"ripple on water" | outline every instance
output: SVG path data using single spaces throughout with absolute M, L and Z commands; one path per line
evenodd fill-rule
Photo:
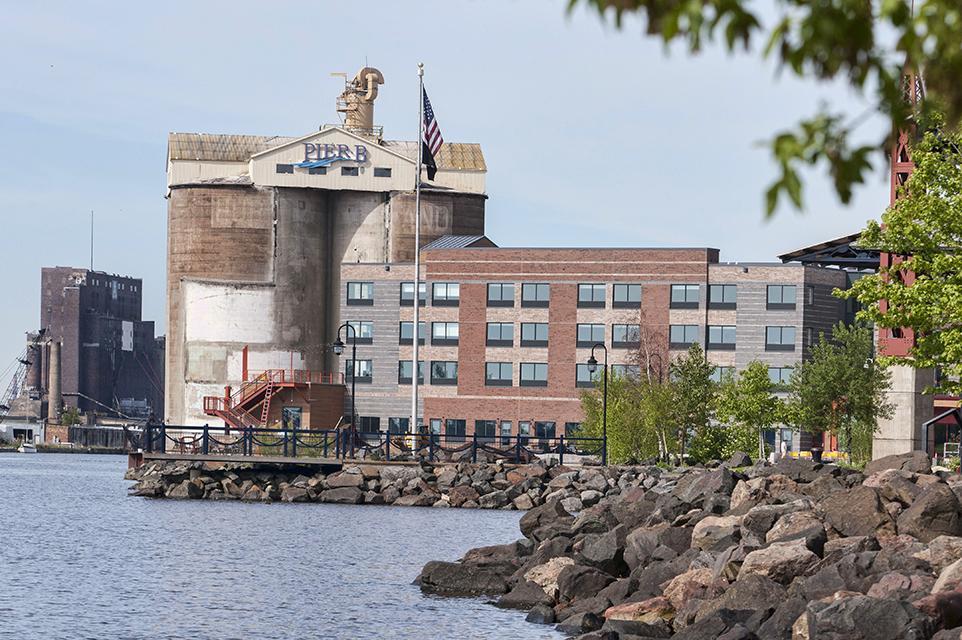
M 527 624 L 518 612 L 500 610 L 480 599 L 451 599 L 424 595 L 411 582 L 429 559 L 456 559 L 471 547 L 510 541 L 518 537 L 518 512 L 323 505 L 253 504 L 151 500 L 126 497 L 125 457 L 41 454 L 30 456 L 3 454 L 0 463 L 0 638 L 91 639 L 408 638 L 438 639 L 511 638 L 562 638 L 553 629 Z

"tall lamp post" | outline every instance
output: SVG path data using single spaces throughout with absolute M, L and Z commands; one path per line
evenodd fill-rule
M 602 456 L 602 465 L 607 466 L 607 393 L 608 371 L 608 351 L 606 346 L 602 343 L 597 343 L 591 347 L 591 354 L 587 362 L 590 373 L 594 374 L 598 366 L 598 362 L 595 357 L 595 349 L 599 347 L 604 350 L 603 377 L 603 433 Z
M 345 345 L 341 338 L 341 331 L 346 328 L 351 329 L 347 336 L 351 339 L 352 351 L 351 386 L 351 457 L 354 458 L 354 448 L 355 444 L 357 416 L 356 411 L 356 379 L 357 375 L 356 340 L 357 335 L 355 327 L 347 321 L 338 328 L 337 337 L 335 341 L 332 345 L 332 351 L 337 357 L 343 354 Z

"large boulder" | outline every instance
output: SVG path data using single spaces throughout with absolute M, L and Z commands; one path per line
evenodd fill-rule
M 359 488 L 353 487 L 343 487 L 339 488 L 324 490 L 320 495 L 320 501 L 327 503 L 350 504 L 360 504 L 363 500 L 363 493 Z
M 895 523 L 885 509 L 877 491 L 872 488 L 860 485 L 848 490 L 835 492 L 823 499 L 817 506 L 823 514 L 826 522 L 843 536 L 868 536 L 877 534 L 895 534 Z
M 666 638 L 670 636 L 670 629 L 669 625 L 674 617 L 674 608 L 668 599 L 664 597 L 657 597 L 638 602 L 631 602 L 613 606 L 604 612 L 605 622 L 604 629 L 620 634 L 653 638 Z
M 479 502 L 480 507 L 484 509 L 498 509 L 507 505 L 510 501 L 505 491 L 494 491 L 480 497 Z
M 586 541 L 581 553 L 583 558 L 587 563 L 615 576 L 627 574 L 628 568 L 624 560 L 624 556 L 627 532 L 627 528 L 623 525 L 618 525 L 612 530 Z
M 715 616 L 722 610 L 743 611 L 753 613 L 758 610 L 777 606 L 784 598 L 786 593 L 784 587 L 766 576 L 758 574 L 751 574 L 740 578 L 727 589 L 721 596 L 707 602 L 700 607 L 696 616 L 696 621 Z
M 574 520 L 561 504 L 560 500 L 553 500 L 526 512 L 519 522 L 520 529 L 524 536 L 540 541 L 568 530 Z
M 535 566 L 524 574 L 524 579 L 539 585 L 543 590 L 552 600 L 557 599 L 558 595 L 558 578 L 562 570 L 569 566 L 574 565 L 574 559 L 562 556 L 553 558 L 542 564 Z
M 741 451 L 736 451 L 731 456 L 724 464 L 730 468 L 745 467 L 752 465 L 752 461 L 748 454 Z
M 929 542 L 941 535 L 956 536 L 962 535 L 962 516 L 960 516 L 960 504 L 955 494 L 946 484 L 931 484 L 922 491 L 908 509 L 902 512 L 898 518 L 898 529 L 900 533 L 911 535 L 923 542 Z
M 691 546 L 705 551 L 722 550 L 737 544 L 740 539 L 740 529 L 742 517 L 738 516 L 710 516 L 704 518 L 697 523 L 692 530 L 691 539 Z
M 515 569 L 511 563 L 479 565 L 433 561 L 426 564 L 422 570 L 419 580 L 422 591 L 447 595 L 456 596 L 500 595 L 508 591 L 508 579 Z
M 804 508 L 804 503 L 773 504 L 756 505 L 748 510 L 742 518 L 740 536 L 747 543 L 760 547 L 765 541 L 768 533 L 779 519 L 786 514 Z
M 721 594 L 727 584 L 723 581 L 716 580 L 711 569 L 692 569 L 673 578 L 664 588 L 664 595 L 676 611 L 680 609 L 692 599 L 709 600 Z
M 528 610 L 540 604 L 549 605 L 554 605 L 554 599 L 546 594 L 545 590 L 539 585 L 531 581 L 523 580 L 516 585 L 510 591 L 502 596 L 496 603 L 498 607 L 505 608 Z
M 962 558 L 962 537 L 942 535 L 932 539 L 928 546 L 928 557 L 926 558 L 934 571 L 939 572 L 947 566 Z
M 737 478 L 728 468 L 720 467 L 710 471 L 692 471 L 686 474 L 679 480 L 671 494 L 685 504 L 697 507 L 702 505 L 706 497 L 715 494 L 730 495 L 736 484 Z
M 632 570 L 639 566 L 645 565 L 652 557 L 656 550 L 664 547 L 678 554 L 684 553 L 691 545 L 692 528 L 684 527 L 673 527 L 668 524 L 664 523 L 655 526 L 638 528 L 629 533 L 626 538 L 624 558 L 628 566 Z
M 404 485 L 409 481 L 418 477 L 418 469 L 414 467 L 406 466 L 402 467 L 383 467 L 380 472 L 380 478 L 383 485 L 399 482 Z
M 818 554 L 822 553 L 824 545 L 827 540 L 827 535 L 823 524 L 813 511 L 798 511 L 788 513 L 779 518 L 775 524 L 767 533 L 765 539 L 766 543 L 771 543 L 799 539 L 804 540 L 808 549 Z
M 788 584 L 796 577 L 802 574 L 813 565 L 818 562 L 819 558 L 805 546 L 804 540 L 792 540 L 784 542 L 776 542 L 767 547 L 749 553 L 742 564 L 739 574 L 739 580 L 751 575 L 755 574 L 767 577 L 781 584 Z
M 876 489 L 885 500 L 898 502 L 903 506 L 910 506 L 923 489 L 913 481 L 916 474 L 898 469 L 886 469 L 869 476 L 863 481 L 863 485 Z
M 793 638 L 803 638 L 813 640 L 922 640 L 931 636 L 932 626 L 930 619 L 908 603 L 890 599 L 879 599 L 860 594 L 842 592 L 829 602 L 817 601 L 810 603 L 793 627 Z
M 612 576 L 595 568 L 581 565 L 570 565 L 561 570 L 558 576 L 558 593 L 560 602 L 570 602 L 581 599 L 592 597 L 615 580 Z
M 897 469 L 922 474 L 926 474 L 931 473 L 931 463 L 926 453 L 922 451 L 913 451 L 906 453 L 887 456 L 867 463 L 864 470 L 865 476 L 870 476 L 881 471 L 888 469 Z
M 477 502 L 480 497 L 476 489 L 469 485 L 459 485 L 450 489 L 448 493 L 449 501 L 452 507 L 462 507 L 467 502 L 472 501 Z
M 364 484 L 364 478 L 362 474 L 357 473 L 340 472 L 327 477 L 326 484 L 329 489 L 348 487 L 361 488 Z
M 293 485 L 289 485 L 282 490 L 281 495 L 281 501 L 290 503 L 297 502 L 308 502 L 310 499 L 307 489 Z

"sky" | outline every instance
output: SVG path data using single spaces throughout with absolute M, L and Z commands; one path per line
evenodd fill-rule
M 0 0 L 0 244 L 7 301 L 0 316 L 0 373 L 22 352 L 25 332 L 39 325 L 40 269 L 44 266 L 89 266 L 91 210 L 95 216 L 95 268 L 144 278 L 144 314 L 164 333 L 166 260 L 166 139 L 169 131 L 190 132 L 303 135 L 337 119 L 334 101 L 344 83 L 330 72 L 354 73 L 368 63 L 385 76 L 374 114 L 389 140 L 417 138 L 417 62 L 425 62 L 425 84 L 446 140 L 481 143 L 487 163 L 487 234 L 500 246 L 707 246 L 720 248 L 723 261 L 774 261 L 779 253 L 857 231 L 885 208 L 888 196 L 887 170 L 880 154 L 873 159 L 877 169 L 848 206 L 840 204 L 822 172 L 807 173 L 805 211 L 783 210 L 766 222 L 762 196 L 776 169 L 761 142 L 814 112 L 820 103 L 856 115 L 867 105 L 846 86 L 797 81 L 754 53 L 730 55 L 713 46 L 697 58 L 645 36 L 637 20 L 618 31 L 583 9 L 568 15 L 566 0 L 373 2 L 204 1 L 27 3 Z M 873 143 L 883 138 L 883 124 L 870 118 L 858 134 Z

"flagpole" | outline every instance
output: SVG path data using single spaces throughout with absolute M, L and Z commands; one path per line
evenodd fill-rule
M 412 379 L 411 414 L 409 429 L 411 434 L 417 434 L 418 400 L 419 328 L 419 319 L 420 297 L 419 293 L 420 273 L 420 206 L 421 176 L 423 157 L 423 126 L 424 94 L 423 83 L 424 67 L 423 63 L 418 63 L 419 91 L 418 101 L 419 105 L 418 114 L 417 159 L 415 185 L 415 211 L 414 270 L 414 301 Z M 412 435 L 412 453 L 417 454 L 417 435 Z

